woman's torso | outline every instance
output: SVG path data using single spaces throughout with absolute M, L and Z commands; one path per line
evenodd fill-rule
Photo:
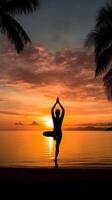
M 54 127 L 53 131 L 57 133 L 58 134 L 62 132 L 62 128 L 61 130 L 62 126 L 62 118 L 61 117 L 59 118 L 54 118 L 53 121 Z

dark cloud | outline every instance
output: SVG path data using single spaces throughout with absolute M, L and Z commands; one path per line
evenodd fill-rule
M 104 89 L 101 80 L 96 80 L 94 76 L 95 74 L 95 68 L 94 59 L 92 53 L 89 53 L 85 50 L 75 51 L 68 49 L 63 49 L 55 53 L 52 53 L 42 47 L 27 47 L 26 51 L 20 57 L 14 53 L 10 55 L 10 59 L 4 59 L 4 54 L 1 55 L 1 63 L 5 63 L 3 69 L 0 66 L 1 72 L 0 77 L 0 81 L 2 81 L 6 84 L 13 85 L 15 86 L 21 84 L 27 84 L 31 88 L 38 88 L 51 86 L 52 89 L 56 85 L 60 85 L 60 88 L 64 88 L 64 90 L 60 92 L 66 97 L 66 96 L 71 98 L 75 96 L 76 99 L 83 100 L 90 99 L 94 101 L 96 99 L 104 99 L 105 94 L 104 93 Z M 44 93 L 48 95 L 48 90 Z M 6 51 L 6 54 L 10 53 Z M 66 88 L 66 93 L 65 91 Z
M 38 72 L 33 72 L 29 70 L 20 68 L 17 68 L 15 69 L 11 71 L 10 70 L 9 77 L 10 75 L 9 83 L 17 84 L 18 83 L 25 83 L 33 85 L 36 87 L 38 86 L 40 87 L 44 85 L 45 86 L 49 84 L 53 84 L 59 82 L 61 79 L 62 75 L 59 73 L 61 72 L 51 71 L 40 72 L 36 73 Z
M 33 121 L 31 125 L 34 126 L 39 126 L 41 124 L 37 123 L 39 122 Z
M 0 98 L 0 102 L 3 102 L 7 100 L 4 98 Z
M 34 117 L 38 115 L 37 114 L 29 113 L 24 113 L 14 112 L 3 110 L 5 111 L 0 111 L 0 115 L 9 115 L 22 116 L 26 116 L 26 117 L 30 116 Z
M 90 123 L 82 124 L 79 126 L 86 127 L 84 126 L 89 127 L 93 127 L 91 126 L 96 127 L 105 127 L 103 128 L 108 127 L 112 127 L 112 122 L 101 122 L 99 123 Z
M 81 130 L 90 130 L 90 131 L 94 130 L 92 131 L 97 130 L 105 130 L 109 128 L 112 128 L 112 122 L 103 122 L 99 123 L 91 123 L 79 124 L 75 124 L 75 126 L 70 126 L 69 128 L 69 126 L 64 129 L 66 130 L 70 130 L 68 131 L 72 130 L 70 131 Z
M 16 122 L 15 125 L 18 126 L 22 126 L 25 125 L 21 122 Z
M 12 115 L 21 116 L 22 114 L 16 112 L 4 111 L 0 111 L 0 114 L 7 115 Z

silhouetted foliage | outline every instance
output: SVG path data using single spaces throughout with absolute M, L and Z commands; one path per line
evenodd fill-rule
M 10 40 L 12 44 L 14 44 L 17 51 L 19 53 L 24 49 L 25 43 L 26 45 L 29 41 L 30 43 L 30 39 L 19 23 L 13 18 L 14 15 L 19 14 L 27 14 L 34 11 L 39 5 L 39 0 L 0 0 L 0 29 L 2 33 L 7 35 L 8 39 Z
M 103 79 L 106 90 L 107 96 L 109 100 L 112 100 L 112 69 L 110 69 L 108 73 L 105 75 Z
M 101 8 L 96 20 L 96 24 L 93 31 L 92 32 L 88 34 L 87 38 L 86 43 L 85 45 L 88 47 L 94 47 L 95 60 L 96 64 L 96 76 L 103 74 L 104 75 L 103 82 L 104 80 L 104 85 L 106 89 L 108 95 L 109 100 L 112 100 L 112 72 L 111 68 L 112 54 L 112 3 L 108 4 L 106 4 L 105 7 Z M 106 76 L 105 74 L 106 72 Z

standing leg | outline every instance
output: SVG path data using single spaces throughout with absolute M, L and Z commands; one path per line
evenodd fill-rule
M 56 147 L 55 156 L 55 160 L 56 162 L 59 152 L 59 147 L 62 137 L 61 137 L 57 139 L 56 142 Z

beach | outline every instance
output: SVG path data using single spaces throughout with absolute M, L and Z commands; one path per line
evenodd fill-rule
M 112 188 L 112 169 L 84 169 L 74 168 L 76 169 L 62 168 L 57 169 L 51 168 L 0 168 L 0 186 L 1 190 L 4 194 L 4 196 L 8 194 L 12 196 L 14 195 L 14 191 L 18 192 L 18 195 L 21 195 L 21 192 L 24 192 L 25 195 L 36 195 L 37 198 L 39 195 L 44 196 L 55 195 L 55 197 L 59 195 L 64 195 L 62 196 L 66 197 L 66 195 L 71 195 L 75 197 L 79 197 L 83 195 L 95 197 L 97 195 L 109 197 L 110 194 L 111 196 Z M 8 191 L 5 194 L 4 191 Z
M 90 199 L 94 196 L 94 200 L 99 194 L 100 198 L 105 196 L 107 200 L 109 195 L 111 195 L 112 189 L 112 142 L 112 135 L 105 132 L 65 132 L 63 138 L 60 149 L 59 159 L 58 160 L 57 165 L 55 165 L 54 160 L 55 144 L 53 140 L 49 138 L 44 138 L 40 132 L 33 132 L 29 131 L 25 132 L 20 131 L 16 132 L 15 131 L 11 132 L 7 131 L 0 134 L 0 190 L 1 194 L 5 195 L 12 198 L 12 195 L 15 200 L 18 196 L 20 200 L 24 192 L 25 198 L 31 196 L 31 199 L 42 199 L 39 196 L 47 198 L 59 198 L 61 195 L 68 198 L 73 197 L 77 199 L 82 196 Z M 15 199 L 15 191 L 17 195 Z

